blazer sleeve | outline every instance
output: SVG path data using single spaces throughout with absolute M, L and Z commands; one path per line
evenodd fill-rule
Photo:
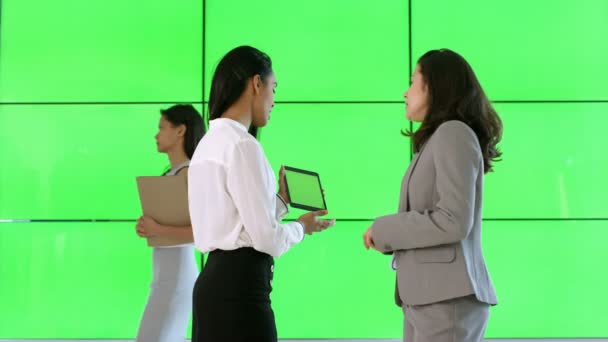
M 432 137 L 433 141 L 430 145 L 436 172 L 436 186 L 439 198 L 435 207 L 420 212 L 416 211 L 409 211 L 377 218 L 372 225 L 372 238 L 377 248 L 384 252 L 421 248 L 453 243 L 463 240 L 469 233 L 474 223 L 477 178 L 479 174 L 479 168 L 483 167 L 481 152 L 477 138 L 473 131 L 465 124 L 459 121 L 448 121 L 438 127 Z M 416 187 L 413 183 L 409 186 Z

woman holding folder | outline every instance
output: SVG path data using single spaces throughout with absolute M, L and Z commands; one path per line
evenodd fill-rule
M 167 342 L 184 341 L 187 324 L 189 319 L 192 305 L 192 289 L 198 273 L 194 255 L 192 227 L 173 227 L 161 225 L 148 216 L 142 216 L 137 220 L 136 232 L 141 238 L 162 237 L 183 241 L 186 243 L 175 246 L 153 248 L 153 279 L 149 296 L 140 324 L 136 341 L 143 342 Z M 197 110 L 192 105 L 176 105 L 162 111 L 159 123 L 159 130 L 155 137 L 158 152 L 166 153 L 172 166 L 163 176 L 185 175 L 195 149 L 205 132 L 203 121 Z

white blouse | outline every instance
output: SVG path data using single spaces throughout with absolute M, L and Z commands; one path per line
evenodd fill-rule
M 217 249 L 232 250 L 243 247 L 252 247 L 258 251 L 277 257 L 304 238 L 304 227 L 299 222 L 279 223 L 288 211 L 287 206 L 276 193 L 276 179 L 268 161 L 259 142 L 249 134 L 246 127 L 233 119 L 219 118 L 211 121 L 209 129 L 197 147 L 188 170 L 189 209 L 196 248 L 204 253 Z

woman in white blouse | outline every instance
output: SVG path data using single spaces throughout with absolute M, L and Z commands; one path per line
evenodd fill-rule
M 189 202 L 195 245 L 202 253 L 209 253 L 207 262 L 195 284 L 193 296 L 193 322 L 192 341 L 277 341 L 275 321 L 270 302 L 271 282 L 274 268 L 273 257 L 278 257 L 304 238 L 304 234 L 320 231 L 332 225 L 334 221 L 317 219 L 327 211 L 310 212 L 299 217 L 297 221 L 280 224 L 281 220 L 288 211 L 289 199 L 285 191 L 283 169 L 280 173 L 279 194 L 276 193 L 276 180 L 261 145 L 248 131 L 250 126 L 265 127 L 270 117 L 270 112 L 274 105 L 274 92 L 277 85 L 270 58 L 262 52 L 250 46 L 241 46 L 232 50 L 222 58 L 214 73 L 209 101 L 209 130 L 196 149 L 189 168 Z

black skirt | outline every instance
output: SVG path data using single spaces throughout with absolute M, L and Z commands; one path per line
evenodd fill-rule
M 270 255 L 256 251 L 252 248 L 242 248 L 231 251 L 215 250 L 208 254 L 207 261 L 195 284 L 193 294 L 193 309 L 192 342 L 231 342 L 244 341 L 277 342 L 277 335 L 274 314 L 271 307 L 270 294 L 274 263 L 273 259 Z

